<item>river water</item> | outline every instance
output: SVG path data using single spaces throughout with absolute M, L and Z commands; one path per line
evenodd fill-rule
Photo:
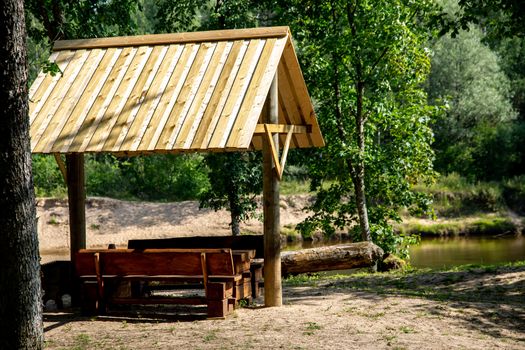
M 426 267 L 435 268 L 448 267 L 466 264 L 490 264 L 525 260 L 525 236 L 479 236 L 457 237 L 427 238 L 422 238 L 420 245 L 411 247 L 410 252 L 411 260 L 411 265 L 415 267 Z
M 464 236 L 431 238 L 423 237 L 420 244 L 416 246 L 412 246 L 410 250 L 410 262 L 412 266 L 420 268 L 441 268 L 467 264 L 489 264 L 511 262 L 525 260 L 525 236 L 504 235 L 506 236 Z M 304 242 L 296 244 L 290 244 L 282 248 L 285 250 L 293 250 L 338 244 L 350 242 Z

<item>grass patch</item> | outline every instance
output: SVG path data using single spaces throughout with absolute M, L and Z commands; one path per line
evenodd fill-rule
M 399 232 L 406 234 L 418 234 L 430 236 L 463 235 L 497 234 L 511 232 L 516 232 L 519 228 L 515 222 L 510 217 L 494 214 L 480 214 L 478 216 L 436 221 L 423 221 L 415 219 L 408 219 L 396 228 Z
M 303 334 L 308 335 L 313 335 L 317 330 L 321 330 L 322 328 L 320 325 L 315 322 L 307 322 L 306 325 L 306 329 L 303 333 Z
M 321 278 L 319 274 L 298 274 L 300 275 L 290 276 L 286 277 L 283 281 L 283 285 L 284 284 L 288 286 L 317 286 Z

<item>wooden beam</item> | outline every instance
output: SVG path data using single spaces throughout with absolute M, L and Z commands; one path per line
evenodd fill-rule
M 55 42 L 53 49 L 55 51 L 117 47 L 136 46 L 146 46 L 159 45 L 178 44 L 228 40 L 228 41 L 263 38 L 282 37 L 289 35 L 289 27 L 284 26 L 278 27 L 268 27 L 228 30 L 219 30 L 199 32 L 181 33 L 144 35 L 136 36 L 127 36 L 89 39 L 63 40 Z
M 85 198 L 86 200 L 85 189 L 84 162 L 84 153 L 74 153 L 66 155 L 67 171 L 68 200 L 69 206 L 70 238 L 71 260 L 74 264 L 75 254 L 78 250 L 86 248 L 86 230 L 85 207 Z
M 269 143 L 271 148 L 271 152 L 272 158 L 279 181 L 281 181 L 283 174 L 288 152 L 290 147 L 291 139 L 293 132 L 293 128 L 289 128 L 283 149 L 283 153 L 280 161 L 278 153 L 279 152 L 278 145 L 274 141 L 274 137 L 270 130 L 270 124 L 263 124 L 266 130 L 266 139 Z M 278 137 L 277 140 L 278 143 Z
M 286 133 L 290 132 L 295 133 L 311 133 L 312 125 L 298 125 L 276 124 L 269 124 L 265 123 L 263 124 L 257 124 L 255 130 L 254 134 L 262 134 L 266 133 L 267 128 L 271 133 Z
M 275 159 L 279 150 L 272 146 L 271 143 L 278 144 L 278 133 L 268 138 L 263 138 L 263 202 L 264 224 L 264 281 L 265 306 L 282 306 L 282 300 L 281 269 L 280 246 L 280 228 L 279 181 L 278 174 L 276 170 L 279 164 Z M 275 75 L 266 100 L 264 122 L 270 124 L 278 124 L 278 86 L 277 75 Z M 273 151 L 276 155 L 271 155 Z
M 64 181 L 67 185 L 67 171 L 66 166 L 64 162 L 59 153 L 53 153 L 55 159 L 59 168 L 60 172 L 61 172 L 64 179 Z

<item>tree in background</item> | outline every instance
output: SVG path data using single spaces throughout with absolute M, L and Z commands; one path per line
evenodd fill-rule
M 0 255 L 2 259 L 0 266 L 0 327 L 2 335 L 2 349 L 43 349 L 43 328 L 40 271 L 35 202 L 31 165 L 29 131 L 26 44 L 26 35 L 23 0 L 5 0 L 0 5 L 0 92 L 0 114 L 2 118 L 0 125 Z
M 373 240 L 387 251 L 394 252 L 404 238 L 392 233 L 391 220 L 399 221 L 399 209 L 403 207 L 428 209 L 429 199 L 411 190 L 411 184 L 431 180 L 434 175 L 432 168 L 433 153 L 431 148 L 432 134 L 429 123 L 439 109 L 427 105 L 425 92 L 419 87 L 429 72 L 429 57 L 423 46 L 428 34 L 424 26 L 433 8 L 429 1 L 416 2 L 408 1 L 385 0 L 381 1 L 301 1 L 283 2 L 278 11 L 284 13 L 283 20 L 293 25 L 293 31 L 307 75 L 309 88 L 316 102 L 316 108 L 327 146 L 320 151 L 312 169 L 313 188 L 317 190 L 317 200 L 311 208 L 315 213 L 302 224 L 302 229 L 307 232 L 320 228 L 329 233 L 336 229 L 358 228 L 358 237 L 364 240 Z M 323 180 L 335 180 L 329 185 L 323 186 Z
M 208 178 L 210 186 L 200 197 L 200 206 L 218 210 L 223 208 L 230 211 L 231 220 L 230 224 L 233 235 L 239 235 L 241 222 L 255 215 L 257 204 L 254 197 L 262 191 L 262 159 L 255 153 L 247 152 L 245 153 L 209 153 L 203 158 L 208 170 Z M 158 9 L 157 24 L 157 31 L 166 32 L 228 29 L 250 27 L 257 27 L 257 12 L 259 8 L 257 2 L 252 0 L 217 0 L 200 3 L 191 1 L 158 0 L 157 5 Z
M 445 23 L 454 23 L 450 35 L 444 35 L 432 44 L 432 69 L 427 88 L 431 101 L 445 101 L 449 107 L 443 117 L 434 123 L 434 130 L 436 134 L 436 169 L 444 173 L 457 172 L 471 179 L 484 180 L 498 180 L 523 173 L 523 144 L 520 139 L 523 134 L 522 118 L 516 118 L 523 108 L 523 96 L 525 89 L 522 59 L 525 52 L 519 43 L 524 39 L 516 37 L 505 39 L 500 23 L 506 23 L 505 17 L 509 14 L 494 8 L 487 13 L 489 2 L 481 2 L 477 4 L 485 9 L 478 14 L 486 17 L 476 19 L 475 24 L 464 21 L 473 14 L 473 3 L 452 0 L 442 1 Z M 457 28 L 458 23 L 462 23 L 465 29 Z M 462 6 L 471 6 L 463 13 Z
M 514 119 L 516 115 L 510 101 L 509 81 L 500 68 L 497 55 L 487 46 L 481 42 L 482 36 L 481 30 L 473 25 L 469 31 L 459 31 L 455 38 L 448 35 L 441 37 L 432 47 L 432 68 L 427 87 L 430 100 L 435 103 L 444 103 L 448 106 L 447 110 L 440 119 L 436 120 L 433 127 L 436 136 L 436 169 L 441 172 L 448 173 L 456 171 L 464 175 L 475 173 L 476 161 L 474 154 L 482 144 L 485 132 L 504 122 L 508 122 Z

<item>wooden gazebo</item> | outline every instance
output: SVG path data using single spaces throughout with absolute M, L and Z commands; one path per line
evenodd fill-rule
M 71 253 L 86 247 L 84 167 L 84 153 L 110 153 L 127 156 L 160 153 L 262 150 L 264 155 L 264 177 L 265 305 L 270 306 L 282 305 L 280 269 L 279 227 L 279 185 L 289 148 L 321 147 L 324 143 L 293 46 L 289 27 L 264 28 L 60 41 L 55 43 L 50 60 L 56 62 L 62 73 L 54 75 L 41 73 L 30 88 L 31 149 L 33 153 L 54 154 L 67 181 L 69 205 Z M 62 162 L 61 154 L 66 154 L 66 163 Z

